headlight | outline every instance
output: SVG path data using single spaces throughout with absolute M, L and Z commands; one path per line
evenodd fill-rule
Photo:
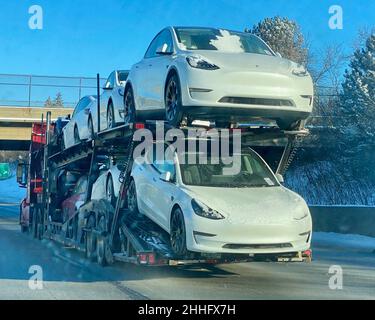
M 220 220 L 225 219 L 225 217 L 215 210 L 212 209 L 203 204 L 204 203 L 198 202 L 199 201 L 193 199 L 191 202 L 193 210 L 199 216 L 210 219 L 215 220 Z
M 186 57 L 186 59 L 189 65 L 194 68 L 206 70 L 216 70 L 220 69 L 218 66 L 210 62 L 206 59 L 201 56 L 197 55 L 193 55 L 195 56 L 190 56 Z
M 308 76 L 309 73 L 308 72 L 302 65 L 297 65 L 297 67 L 295 67 L 292 71 L 293 74 L 297 76 L 304 77 L 304 76 Z

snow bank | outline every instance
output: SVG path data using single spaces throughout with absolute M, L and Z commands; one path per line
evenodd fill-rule
M 4 180 L 0 180 L 0 203 L 15 203 L 19 204 L 26 194 L 26 189 L 22 188 L 19 187 L 16 180 L 16 176 L 14 174 L 10 179 Z
M 346 235 L 334 233 L 315 232 L 313 236 L 313 244 L 317 246 L 326 246 L 343 248 L 348 249 L 358 249 L 373 252 L 375 249 L 375 238 L 358 235 L 354 235 L 348 234 Z

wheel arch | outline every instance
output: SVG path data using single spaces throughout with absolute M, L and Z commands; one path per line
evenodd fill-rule
M 175 203 L 172 208 L 170 212 L 169 223 L 169 231 L 171 227 L 171 222 L 172 218 L 175 213 L 177 209 L 181 209 L 180 210 L 183 214 L 183 211 L 181 207 L 178 203 Z
M 178 71 L 176 67 L 177 66 L 171 66 L 169 70 L 168 71 L 166 79 L 164 85 L 164 96 L 166 91 L 167 85 L 169 80 L 172 75 L 176 75 L 178 78 L 181 86 L 181 79 Z

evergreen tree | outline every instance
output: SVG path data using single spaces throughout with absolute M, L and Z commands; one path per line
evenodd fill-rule
M 58 92 L 56 95 L 56 97 L 53 102 L 53 106 L 56 107 L 63 107 L 63 103 L 64 105 L 61 92 Z
M 50 97 L 50 95 L 46 101 L 45 100 L 44 106 L 45 108 L 49 108 L 53 107 L 53 103 Z
M 372 34 L 367 40 L 364 48 L 356 50 L 350 64 L 350 69 L 345 71 L 344 80 L 342 87 L 341 107 L 343 118 L 343 123 L 348 133 L 355 134 L 361 137 L 371 138 L 375 137 L 375 34 Z
M 283 57 L 300 64 L 307 65 L 308 59 L 308 50 L 306 46 L 305 40 L 298 24 L 294 21 L 277 16 L 272 18 L 267 18 L 257 24 L 250 30 L 245 30 L 260 37 L 276 52 L 280 53 Z

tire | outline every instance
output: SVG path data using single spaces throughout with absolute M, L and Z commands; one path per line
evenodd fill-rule
M 172 74 L 168 79 L 165 91 L 164 101 L 165 105 L 166 119 L 170 125 L 174 126 L 178 126 L 181 122 L 183 118 L 183 111 L 181 91 L 180 80 L 177 74 Z
M 129 187 L 127 191 L 127 206 L 130 213 L 130 214 L 134 215 L 139 213 L 137 201 L 137 197 L 136 190 L 135 181 L 132 179 L 129 185 Z
M 221 129 L 226 129 L 231 128 L 231 124 L 230 122 L 220 121 L 216 121 L 215 123 L 215 127 Z
M 181 258 L 185 257 L 188 253 L 186 245 L 186 231 L 183 213 L 180 208 L 176 208 L 172 214 L 171 220 L 171 224 L 170 239 L 172 249 L 177 258 Z
M 76 125 L 74 128 L 74 140 L 75 144 L 79 144 L 81 141 L 79 135 L 78 127 Z
M 116 127 L 116 123 L 114 113 L 114 109 L 113 104 L 111 101 L 108 105 L 107 110 L 107 129 L 112 129 Z
M 134 97 L 133 90 L 131 86 L 127 87 L 126 91 L 124 95 L 124 120 L 125 124 L 131 123 L 136 121 L 137 118 L 136 113 Z
M 40 240 L 41 240 L 41 236 L 40 219 L 40 209 L 36 209 L 33 213 L 32 224 L 32 234 L 33 238 Z
M 85 243 L 86 253 L 85 251 L 86 258 L 90 260 L 90 261 L 94 261 L 96 257 L 96 238 L 94 233 L 90 231 L 91 232 L 86 232 L 85 237 Z M 88 219 L 87 228 L 93 230 L 95 227 L 95 218 L 92 214 Z
M 96 247 L 97 261 L 99 265 L 103 266 L 103 267 L 108 265 L 112 263 L 113 261 L 112 255 L 108 243 L 108 239 L 107 237 L 102 235 L 97 235 Z M 108 231 L 107 228 L 107 224 L 105 216 L 106 215 L 102 215 L 99 219 L 98 226 L 97 224 L 97 229 L 100 233 L 104 233 Z
M 114 209 L 116 207 L 116 203 L 117 201 L 116 197 L 114 193 L 114 187 L 113 180 L 111 175 L 108 175 L 108 176 L 106 184 L 106 197 L 109 202 L 110 202 Z
M 95 137 L 95 135 L 93 123 L 91 116 L 90 115 L 88 122 L 89 138 L 89 140 L 93 140 Z

